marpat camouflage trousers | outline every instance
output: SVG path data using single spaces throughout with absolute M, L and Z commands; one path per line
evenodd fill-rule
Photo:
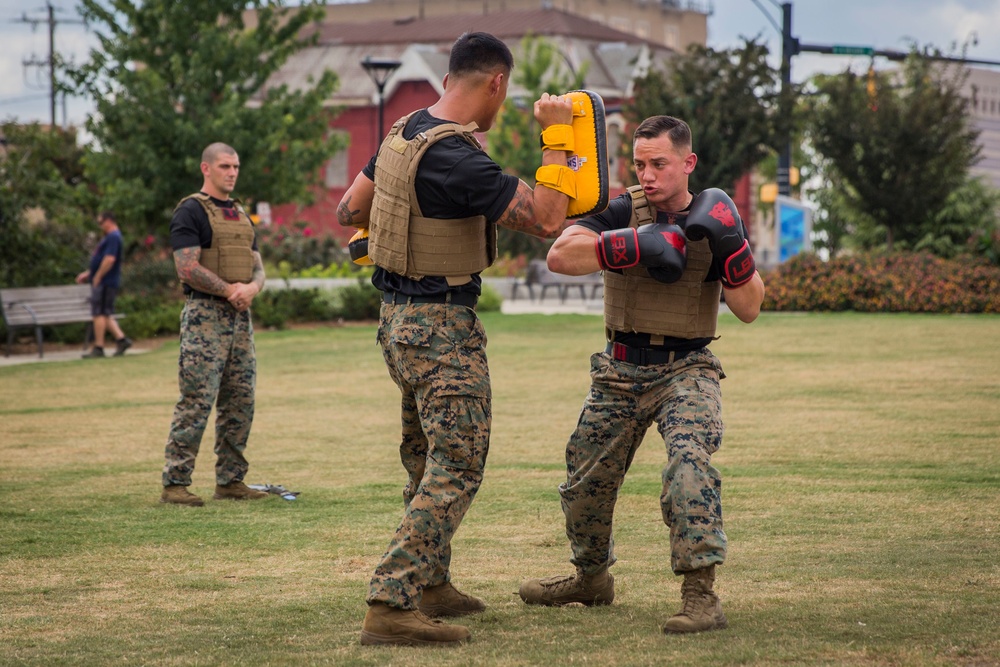
M 162 477 L 163 485 L 190 485 L 203 434 L 214 403 L 217 411 L 215 425 L 216 483 L 222 485 L 243 480 L 248 468 L 244 453 L 253 421 L 256 369 L 252 321 L 249 311 L 239 312 L 226 302 L 188 298 L 181 314 L 179 366 L 179 382 L 180 396 L 176 405 L 165 450 L 165 464 Z
M 462 306 L 439 304 L 400 305 L 382 304 L 378 339 L 390 375 L 401 391 L 402 438 L 399 451 L 408 479 L 403 491 L 404 515 L 370 582 L 368 603 L 379 602 L 401 609 L 416 609 L 423 589 L 450 581 L 451 541 L 480 487 L 488 451 L 491 425 L 491 393 L 485 332 L 474 310 Z
M 613 359 L 604 351 L 591 356 L 591 388 L 566 449 L 567 479 L 559 488 L 572 554 L 571 562 L 589 575 L 615 563 L 612 520 L 619 489 L 650 424 L 655 421 L 666 447 L 667 464 L 662 473 L 661 512 L 670 534 L 671 566 L 676 574 L 724 562 L 727 542 L 723 527 L 720 474 L 710 463 L 711 455 L 720 448 L 724 429 L 721 417 L 720 377 L 725 377 L 718 359 L 705 348 L 668 364 L 641 366 Z

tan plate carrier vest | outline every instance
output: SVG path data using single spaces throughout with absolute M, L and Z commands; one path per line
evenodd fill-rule
M 707 239 L 695 242 L 688 241 L 686 248 L 686 267 L 679 280 L 670 284 L 662 283 L 650 277 L 645 268 L 641 266 L 626 269 L 621 273 L 604 271 L 605 303 L 604 316 L 610 339 L 611 331 L 647 333 L 653 335 L 652 345 L 663 344 L 655 337 L 664 336 L 687 338 L 715 337 L 721 290 L 720 281 L 704 282 L 713 260 Z M 632 201 L 632 215 L 628 226 L 637 228 L 654 220 L 641 186 L 633 186 L 627 189 Z
M 482 215 L 458 219 L 435 219 L 422 216 L 415 189 L 415 178 L 421 158 L 434 143 L 448 137 L 459 136 L 478 149 L 483 149 L 473 133 L 478 129 L 475 123 L 464 126 L 452 123 L 442 124 L 420 133 L 410 140 L 403 139 L 402 132 L 412 113 L 394 123 L 378 152 L 375 170 L 375 189 L 369 226 L 369 257 L 379 267 L 415 280 L 428 276 L 444 276 L 450 285 L 460 285 L 470 281 L 473 273 L 477 273 L 490 266 L 496 260 L 497 244 L 497 227 Z
M 199 260 L 200 264 L 226 282 L 248 283 L 253 277 L 253 245 L 255 234 L 251 219 L 238 200 L 234 200 L 234 207 L 230 209 L 222 209 L 213 202 L 210 197 L 201 193 L 197 193 L 184 198 L 178 203 L 178 207 L 189 199 L 196 199 L 206 212 L 212 231 L 212 240 L 210 248 L 202 248 Z M 226 213 L 231 210 L 236 213 Z

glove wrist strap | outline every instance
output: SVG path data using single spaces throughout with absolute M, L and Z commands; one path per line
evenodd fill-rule
M 724 260 L 721 272 L 721 281 L 726 288 L 733 288 L 741 286 L 751 280 L 756 271 L 755 262 L 748 241 L 744 240 L 741 248 Z
M 577 198 L 577 190 L 576 175 L 574 171 L 568 167 L 563 165 L 549 164 L 551 165 L 544 165 L 537 170 L 535 175 L 536 185 L 544 186 L 558 191 L 567 195 L 572 199 Z
M 636 266 L 640 260 L 640 254 L 636 229 L 628 227 L 604 232 L 596 238 L 596 250 L 599 263 L 602 269 L 608 269 L 619 270 Z
M 554 124 L 543 130 L 540 135 L 540 145 L 543 150 L 558 150 L 571 152 L 575 150 L 575 136 L 572 126 L 567 124 Z

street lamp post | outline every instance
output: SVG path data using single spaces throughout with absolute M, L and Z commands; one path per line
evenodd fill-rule
M 383 125 L 384 107 L 384 89 L 388 79 L 394 71 L 400 67 L 402 63 L 398 60 L 374 58 L 370 56 L 366 56 L 360 63 L 376 86 L 378 93 L 378 138 L 380 142 L 384 133 Z

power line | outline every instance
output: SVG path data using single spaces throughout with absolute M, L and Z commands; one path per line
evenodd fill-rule
M 85 25 L 85 21 L 68 19 L 57 20 L 55 16 L 56 9 L 48 0 L 46 4 L 47 18 L 29 18 L 25 12 L 20 19 L 14 19 L 12 22 L 30 24 L 34 27 L 44 23 L 48 25 L 49 41 L 49 53 L 47 61 L 39 60 L 35 57 L 21 62 L 24 67 L 49 65 L 50 96 L 51 128 L 56 128 L 56 76 L 55 41 L 55 26 L 60 23 L 81 24 Z

